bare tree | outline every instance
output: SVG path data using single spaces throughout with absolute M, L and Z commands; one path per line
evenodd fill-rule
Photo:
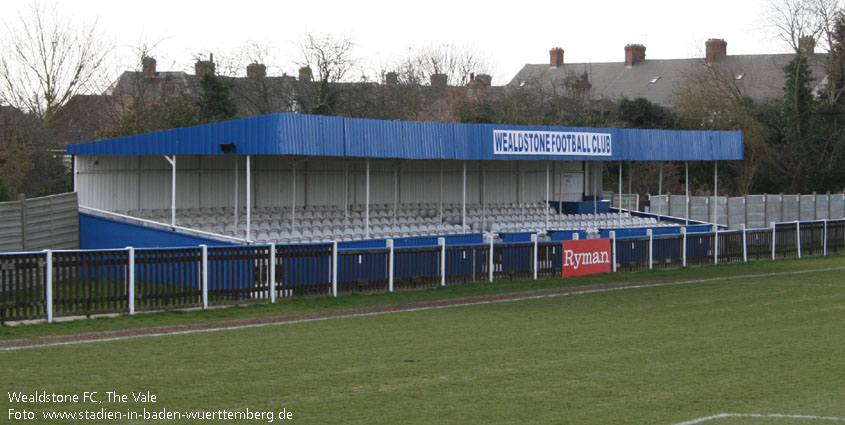
M 333 83 L 341 82 L 359 61 L 352 56 L 353 42 L 349 36 L 335 36 L 328 34 L 306 34 L 300 44 L 300 58 L 296 63 L 301 67 L 307 67 L 316 72 L 315 77 L 317 81 Z
M 445 74 L 450 84 L 461 87 L 469 82 L 470 73 L 483 74 L 489 74 L 491 66 L 478 51 L 470 47 L 457 46 L 453 44 L 434 44 L 417 51 L 410 51 L 408 58 L 402 61 L 397 67 L 401 72 L 402 79 L 411 83 L 421 84 L 427 82 L 432 75 L 439 74 Z
M 0 58 L 0 91 L 3 102 L 41 117 L 48 128 L 53 117 L 74 95 L 88 91 L 98 80 L 109 51 L 106 47 L 97 29 L 96 23 L 88 25 L 78 25 L 70 21 L 54 7 L 49 8 L 34 2 L 26 14 L 20 13 L 17 24 L 7 26 L 3 40 L 3 54 Z

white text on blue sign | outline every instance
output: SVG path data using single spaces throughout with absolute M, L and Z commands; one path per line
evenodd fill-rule
M 602 133 L 570 132 L 539 131 L 501 130 L 493 130 L 494 155 L 565 155 L 588 156 L 612 156 L 612 140 L 610 134 Z

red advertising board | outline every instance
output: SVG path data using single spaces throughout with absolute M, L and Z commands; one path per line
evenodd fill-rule
M 586 240 L 581 240 L 563 241 L 563 260 L 562 277 L 580 276 L 601 273 L 611 273 L 611 254 L 610 239 L 590 239 Z

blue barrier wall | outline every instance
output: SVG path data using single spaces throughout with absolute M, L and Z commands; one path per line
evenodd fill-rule
M 712 230 L 712 226 L 708 225 L 691 225 L 689 226 L 667 226 L 649 227 L 627 228 L 606 228 L 600 229 L 601 238 L 609 238 L 610 231 L 616 231 L 616 238 L 638 238 L 647 237 L 647 229 L 652 229 L 654 236 L 681 235 L 681 227 L 686 227 L 688 234 L 695 233 L 707 233 Z
M 180 247 L 197 246 L 203 244 L 211 246 L 230 246 L 234 244 L 213 239 L 196 236 L 119 221 L 79 212 L 80 249 L 99 249 L 124 248 L 128 246 L 149 248 L 162 247 Z

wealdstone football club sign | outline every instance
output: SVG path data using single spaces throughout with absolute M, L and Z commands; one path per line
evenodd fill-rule
M 610 239 L 588 239 L 586 240 L 580 240 L 564 241 L 562 254 L 563 258 L 562 277 L 580 276 L 599 273 L 611 273 L 611 254 Z
M 568 156 L 612 156 L 612 139 L 610 134 L 604 133 L 572 132 L 541 131 L 503 130 L 493 130 L 493 146 L 495 155 L 545 155 Z

